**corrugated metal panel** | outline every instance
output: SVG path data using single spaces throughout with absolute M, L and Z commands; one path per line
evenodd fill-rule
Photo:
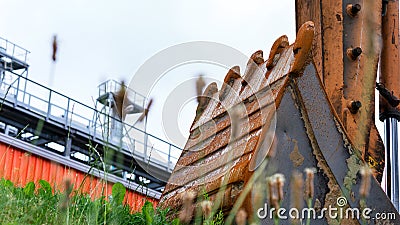
M 78 190 L 84 193 L 88 193 L 93 198 L 97 198 L 101 196 L 104 189 L 105 196 L 110 196 L 111 194 L 113 183 L 107 182 L 98 178 L 70 168 L 63 165 L 26 152 L 20 149 L 1 143 L 0 144 L 0 177 L 10 180 L 17 186 L 25 186 L 27 182 L 34 181 L 37 185 L 39 180 L 46 180 L 57 190 L 64 191 L 64 184 L 67 179 L 74 185 L 74 190 Z M 127 189 L 127 193 L 124 201 L 131 206 L 134 211 L 140 210 L 146 198 L 145 195 L 136 192 L 132 190 Z M 146 199 L 150 201 L 154 204 L 158 203 L 157 199 L 149 198 Z

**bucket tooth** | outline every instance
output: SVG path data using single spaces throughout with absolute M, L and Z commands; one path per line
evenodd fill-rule
M 224 82 L 220 91 L 219 100 L 222 101 L 223 101 L 228 94 L 230 90 L 231 88 L 232 90 L 235 80 L 236 80 L 241 78 L 240 73 L 240 67 L 238 66 L 233 66 L 228 72 L 225 77 Z
M 248 82 L 250 81 L 256 72 L 256 71 L 260 72 L 262 71 L 260 67 L 260 65 L 262 65 L 264 63 L 263 52 L 262 50 L 257 50 L 259 51 L 254 52 L 251 56 L 247 63 L 246 70 L 244 75 L 243 78 Z
M 266 67 L 269 71 L 270 70 L 275 66 L 278 61 L 280 57 L 281 52 L 288 46 L 289 46 L 288 37 L 285 35 L 284 35 L 280 37 L 273 43 L 269 56 L 269 57 L 266 63 Z
M 263 52 L 262 50 L 259 50 L 257 51 L 251 55 L 250 59 L 255 63 L 258 65 L 260 65 L 264 63 Z
M 196 110 L 196 119 L 194 120 L 197 120 L 206 108 L 211 99 L 213 98 L 214 94 L 218 92 L 218 88 L 216 83 L 214 82 L 210 84 L 209 84 L 205 90 L 202 96 L 199 97 L 199 102 L 198 106 Z
M 295 59 L 291 67 L 291 69 L 290 73 L 296 75 L 297 75 L 303 70 L 310 51 L 312 46 L 314 35 L 314 23 L 310 21 L 308 21 L 301 26 L 297 34 L 296 40 L 294 44 L 293 49 Z

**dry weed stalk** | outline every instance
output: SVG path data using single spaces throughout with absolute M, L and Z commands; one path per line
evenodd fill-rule
M 70 203 L 70 195 L 72 192 L 73 187 L 72 186 L 71 181 L 68 179 L 67 179 L 64 181 L 65 195 L 61 202 L 60 207 L 62 210 L 66 210 L 68 207 Z
M 305 195 L 306 200 L 307 199 L 313 199 L 314 193 L 314 173 L 317 171 L 313 168 L 307 168 L 305 169 L 306 177 Z
M 295 208 L 299 212 L 302 210 L 303 206 L 303 185 L 304 183 L 302 174 L 300 172 L 294 171 L 292 175 L 291 188 L 291 208 Z M 292 223 L 295 224 L 299 224 L 301 220 L 297 219 L 293 219 Z
M 147 117 L 153 102 L 153 99 L 150 99 L 148 103 L 141 116 L 139 117 L 137 121 L 140 122 L 141 122 Z
M 361 198 L 365 198 L 368 197 L 370 189 L 371 183 L 371 174 L 372 174 L 371 170 L 368 165 L 364 165 L 361 169 L 360 172 L 361 176 L 361 181 L 360 190 L 359 190 Z
M 236 215 L 235 220 L 237 225 L 246 225 L 247 221 L 247 214 L 245 210 L 244 209 L 240 209 Z
M 201 96 L 203 92 L 203 88 L 205 87 L 205 82 L 203 76 L 204 75 L 200 75 L 197 80 L 196 83 L 196 88 L 197 100 L 199 104 L 201 100 Z
M 179 214 L 179 220 L 184 224 L 188 224 L 192 220 L 194 208 L 193 201 L 196 196 L 196 195 L 194 192 L 190 191 L 182 194 L 182 202 L 183 200 L 182 208 Z
M 280 173 L 276 174 L 275 173 L 274 177 L 276 181 L 277 187 L 278 200 L 280 203 L 283 199 L 284 197 L 284 192 L 283 190 L 285 179 L 283 174 L 278 174 Z
M 52 59 L 54 63 L 57 59 L 56 57 L 57 55 L 58 44 L 57 39 L 57 35 L 55 35 L 53 36 L 52 49 Z
M 115 104 L 117 115 L 121 120 L 124 120 L 123 115 L 123 104 L 126 92 L 126 88 L 125 83 L 124 81 L 121 81 L 121 85 L 119 90 L 117 91 L 119 92 L 113 93 L 113 95 Z
M 202 211 L 204 218 L 205 219 L 206 219 L 210 218 L 212 210 L 212 202 L 208 200 L 205 200 L 200 203 Z

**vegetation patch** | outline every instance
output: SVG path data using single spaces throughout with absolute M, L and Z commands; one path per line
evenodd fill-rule
M 125 187 L 119 183 L 114 184 L 112 190 L 112 194 L 107 200 L 105 196 L 93 200 L 88 194 L 82 194 L 67 187 L 63 193 L 53 189 L 47 181 L 40 180 L 36 186 L 33 182 L 27 183 L 25 187 L 17 187 L 10 181 L 3 178 L 0 181 L 0 224 L 14 225 L 25 224 L 55 224 L 75 224 L 112 224 L 119 225 L 124 224 L 147 225 L 167 225 L 180 224 L 177 220 L 170 221 L 167 217 L 168 209 L 155 208 L 151 202 L 146 201 L 140 212 L 133 212 L 129 205 L 123 203 L 126 191 Z

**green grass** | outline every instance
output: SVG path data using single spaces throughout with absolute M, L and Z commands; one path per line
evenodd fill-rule
M 68 190 L 64 193 L 54 190 L 48 182 L 40 179 L 38 187 L 32 182 L 28 183 L 25 187 L 16 187 L 10 180 L 0 179 L 0 224 L 5 224 L 9 225 L 14 224 L 63 224 L 119 224 L 152 225 L 167 225 L 179 224 L 177 220 L 171 221 L 167 219 L 168 209 L 162 209 L 154 208 L 151 202 L 146 201 L 140 212 L 132 213 L 130 206 L 123 203 L 126 191 L 125 187 L 119 183 L 114 184 L 111 195 L 107 201 L 104 196 L 98 199 L 92 200 L 89 195 L 72 192 Z

